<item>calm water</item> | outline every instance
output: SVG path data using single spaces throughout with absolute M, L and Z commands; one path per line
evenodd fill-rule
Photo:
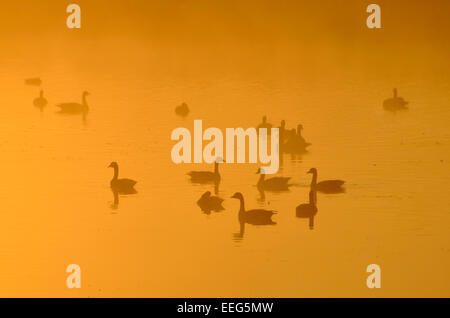
M 0 296 L 178 297 L 330 297 L 450 296 L 450 222 L 448 190 L 450 186 L 450 133 L 448 127 L 450 116 L 450 67 L 444 57 L 448 51 L 442 47 L 404 48 L 408 55 L 394 52 L 388 58 L 385 51 L 392 44 L 373 44 L 359 37 L 361 45 L 314 42 L 276 43 L 269 39 L 252 43 L 230 39 L 217 43 L 187 41 L 163 43 L 141 35 L 107 37 L 85 34 L 74 37 L 58 32 L 44 32 L 39 40 L 31 36 L 6 40 L 10 51 L 1 53 L 0 138 L 1 163 L 0 202 Z M 257 189 L 257 165 L 222 164 L 219 196 L 225 199 L 223 212 L 204 215 L 195 203 L 205 191 L 213 191 L 213 186 L 191 184 L 186 173 L 192 170 L 211 170 L 211 165 L 174 165 L 170 159 L 172 129 L 179 127 L 193 128 L 193 119 L 202 119 L 205 127 L 255 127 L 264 115 L 276 126 L 285 118 L 289 129 L 303 123 L 305 138 L 313 144 L 309 153 L 300 157 L 285 156 L 279 175 L 292 177 L 294 185 L 288 193 L 266 193 L 263 201 Z M 295 218 L 295 206 L 308 201 L 311 166 L 319 169 L 319 179 L 346 179 L 346 194 L 318 196 L 318 210 L 313 230 L 309 229 L 308 220 Z M 244 193 L 247 208 L 277 209 L 274 226 L 246 226 L 244 236 L 239 238 L 238 201 L 229 198 L 236 191 Z M 107 167 L 111 161 L 119 162 L 121 176 L 138 180 L 137 195 L 121 196 L 117 207 L 108 185 L 113 173 Z M 81 116 L 59 116 L 54 105 L 61 102 L 80 102 L 83 90 L 89 90 L 90 112 L 84 122 Z M 394 114 L 383 111 L 382 101 L 390 96 L 394 86 L 409 103 L 409 111 Z M 74 263 L 82 267 L 83 289 L 76 291 L 66 289 L 66 265 Z M 49 106 L 41 113 L 32 106 L 40 88 L 24 85 L 24 78 L 40 76 Z M 374 291 L 366 288 L 366 266 L 375 262 L 382 267 L 382 289 Z M 185 120 L 174 115 L 174 107 L 186 101 L 192 112 Z

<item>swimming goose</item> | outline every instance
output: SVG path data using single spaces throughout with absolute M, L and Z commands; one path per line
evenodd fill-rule
M 343 187 L 345 181 L 339 180 L 327 180 L 319 182 L 317 182 L 317 179 L 318 173 L 316 168 L 312 168 L 307 172 L 313 174 L 312 182 L 311 184 L 311 188 L 312 190 L 321 192 L 326 193 L 341 193 L 346 191 Z
M 214 168 L 214 172 L 208 171 L 192 171 L 187 174 L 191 177 L 191 182 L 196 183 L 206 183 L 219 182 L 221 179 L 221 177 L 218 170 L 219 164 L 216 160 Z
M 206 191 L 197 202 L 197 204 L 201 209 L 203 211 L 208 214 L 212 211 L 219 212 L 225 209 L 223 208 L 222 203 L 224 200 L 221 198 L 216 196 L 212 196 L 211 191 Z
M 26 79 L 25 82 L 26 85 L 36 86 L 40 86 L 42 84 L 42 80 L 39 78 L 28 78 L 30 79 Z
M 239 192 L 234 194 L 231 198 L 240 200 L 239 221 L 254 225 L 272 225 L 277 224 L 270 219 L 276 212 L 272 210 L 257 209 L 249 210 L 245 210 L 244 196 Z
M 134 188 L 137 182 L 133 180 L 129 179 L 118 179 L 119 169 L 118 165 L 116 162 L 112 162 L 108 167 L 109 168 L 114 168 L 114 176 L 110 183 L 111 188 L 116 191 L 122 194 L 133 194 L 137 192 Z
M 290 184 L 288 184 L 288 183 L 291 178 L 287 177 L 274 177 L 269 179 L 265 179 L 265 175 L 263 172 L 262 168 L 258 169 L 257 174 L 260 174 L 260 178 L 257 184 L 257 186 L 259 190 L 275 191 L 284 191 L 289 189 Z
M 405 106 L 409 103 L 400 97 L 398 97 L 396 88 L 394 88 L 393 91 L 393 97 L 385 100 L 383 104 L 384 109 L 388 111 L 392 111 L 403 110 L 409 109 Z
M 272 124 L 268 123 L 267 121 L 267 117 L 265 116 L 263 116 L 262 123 L 257 127 L 258 129 L 258 133 L 259 131 L 259 130 L 263 128 L 267 129 L 267 135 L 271 135 Z
M 309 225 L 310 229 L 314 229 L 314 218 L 318 211 L 316 203 L 316 195 L 315 191 L 311 190 L 309 194 L 309 203 L 299 205 L 296 209 L 296 216 L 299 218 L 308 218 L 309 220 Z
M 40 97 L 36 98 L 33 103 L 35 107 L 37 107 L 41 109 L 41 112 L 45 106 L 46 106 L 48 102 L 47 101 L 44 97 L 43 94 L 43 90 L 41 90 L 40 93 Z
M 87 113 L 89 109 L 87 102 L 86 97 L 90 95 L 89 93 L 85 91 L 82 95 L 82 102 L 81 104 L 77 103 L 66 103 L 55 105 L 60 108 L 60 113 L 70 114 L 74 114 Z
M 186 117 L 189 113 L 190 111 L 188 105 L 186 103 L 182 103 L 179 107 L 178 105 L 175 110 L 176 114 L 182 117 Z

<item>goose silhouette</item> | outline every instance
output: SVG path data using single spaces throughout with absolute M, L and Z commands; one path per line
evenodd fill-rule
M 42 80 L 39 78 L 28 78 L 30 79 L 25 79 L 25 83 L 26 85 L 35 86 L 40 86 L 42 84 Z
M 402 98 L 403 97 L 398 97 L 396 88 L 394 88 L 393 91 L 393 97 L 385 100 L 383 104 L 384 109 L 388 111 L 394 111 L 404 110 L 408 109 L 407 104 L 409 103 Z
M 176 114 L 182 117 L 186 117 L 189 113 L 190 111 L 188 105 L 185 103 L 180 104 L 182 105 L 177 106 L 175 110 Z
M 34 106 L 38 108 L 42 111 L 48 103 L 46 99 L 44 97 L 44 93 L 42 89 L 40 92 L 40 96 L 33 101 Z
M 272 210 L 257 209 L 249 210 L 245 210 L 245 206 L 244 199 L 243 195 L 237 191 L 231 198 L 240 200 L 239 221 L 240 223 L 244 222 L 253 225 L 274 225 L 277 224 L 271 220 L 272 216 L 277 213 Z
M 257 127 L 258 129 L 258 131 L 263 128 L 267 129 L 267 134 L 269 135 L 271 134 L 272 124 L 268 123 L 267 120 L 267 116 L 263 116 L 262 121 L 262 123 Z
M 86 114 L 89 110 L 89 108 L 87 102 L 86 97 L 90 95 L 89 93 L 85 91 L 82 95 L 82 103 L 64 103 L 56 105 L 56 106 L 60 108 L 60 113 L 69 114 Z
M 203 211 L 207 214 L 211 214 L 211 211 L 218 212 L 223 211 L 224 207 L 222 206 L 222 202 L 225 201 L 221 198 L 216 196 L 212 196 L 211 191 L 206 191 L 197 202 L 197 204 L 201 209 Z
M 137 193 L 133 186 L 135 186 L 137 182 L 133 180 L 129 179 L 120 179 L 118 178 L 119 172 L 119 168 L 117 163 L 116 162 L 112 162 L 108 167 L 109 168 L 113 168 L 114 170 L 114 174 L 113 178 L 110 183 L 111 188 L 121 194 L 133 194 Z
M 329 194 L 336 193 L 341 193 L 346 191 L 343 187 L 345 181 L 339 180 L 326 180 L 319 182 L 317 182 L 318 173 L 316 168 L 311 168 L 308 172 L 308 173 L 313 174 L 311 185 L 311 190 Z
M 226 162 L 222 160 L 216 160 L 214 167 L 214 172 L 210 171 L 192 171 L 187 174 L 191 177 L 191 182 L 194 183 L 198 183 L 202 184 L 209 183 L 216 183 L 220 182 L 221 178 L 220 174 L 219 173 L 219 161 Z
M 314 218 L 318 211 L 316 198 L 317 198 L 316 194 L 314 190 L 310 190 L 309 195 L 309 203 L 299 205 L 296 209 L 296 216 L 299 218 L 308 218 L 309 220 L 309 228 L 312 230 L 314 227 Z
M 257 186 L 259 190 L 274 191 L 285 191 L 289 189 L 290 184 L 288 184 L 288 183 L 291 178 L 287 177 L 275 177 L 267 179 L 265 179 L 265 175 L 263 169 L 264 168 L 259 168 L 256 174 L 260 174 L 260 177 Z

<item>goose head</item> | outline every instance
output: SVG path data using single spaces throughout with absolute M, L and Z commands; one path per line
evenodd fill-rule
M 263 116 L 262 122 L 265 123 L 267 122 L 267 116 Z
M 242 193 L 238 192 L 234 194 L 231 198 L 235 199 L 242 200 L 244 199 Z
M 306 173 L 311 174 L 317 174 L 317 169 L 316 168 L 312 168 Z
M 84 90 L 83 95 L 85 97 L 90 95 L 90 93 L 86 91 L 85 91 Z
M 211 197 L 211 192 L 209 191 L 205 192 L 201 197 L 201 199 L 206 199 Z
M 117 162 L 111 162 L 109 166 L 107 167 L 110 168 L 118 168 L 118 166 Z

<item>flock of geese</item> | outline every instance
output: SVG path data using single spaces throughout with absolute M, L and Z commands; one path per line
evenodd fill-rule
M 308 172 L 312 177 L 309 194 L 309 202 L 296 206 L 296 217 L 301 218 L 308 218 L 310 230 L 314 228 L 314 217 L 317 213 L 317 191 L 328 194 L 345 192 L 344 180 L 325 180 L 318 182 L 318 172 L 316 168 L 311 168 Z M 215 196 L 209 191 L 205 192 L 197 202 L 202 211 L 208 214 L 212 211 L 219 212 L 224 210 L 223 204 L 224 200 L 218 196 L 218 186 L 221 180 L 221 176 L 219 172 L 219 162 L 225 162 L 219 158 L 214 165 L 214 171 L 192 171 L 188 173 L 191 182 L 200 184 L 213 183 L 215 187 Z M 245 224 L 258 225 L 272 225 L 277 224 L 271 219 L 277 212 L 273 210 L 257 209 L 246 210 L 244 196 L 239 191 L 230 197 L 240 201 L 240 206 L 238 217 L 241 226 L 241 230 L 238 236 L 243 238 Z M 280 154 L 285 153 L 305 153 L 311 144 L 305 140 L 302 134 L 303 126 L 298 124 L 297 129 L 286 130 L 286 123 L 283 119 L 279 128 L 280 144 Z M 114 206 L 118 207 L 118 194 L 136 194 L 135 186 L 137 181 L 125 178 L 119 178 L 119 166 L 117 162 L 113 162 L 107 167 L 113 169 L 114 173 L 110 185 L 114 195 Z M 289 177 L 275 177 L 267 178 L 260 167 L 256 173 L 260 175 L 256 185 L 260 192 L 269 191 L 288 191 L 291 186 Z M 89 110 L 87 99 L 89 93 L 85 91 L 82 95 L 82 103 L 67 103 L 57 104 L 60 113 L 71 114 L 86 114 Z M 393 89 L 393 97 L 385 100 L 382 107 L 386 110 L 394 112 L 407 109 L 407 102 L 397 94 L 397 89 Z M 39 96 L 32 103 L 42 111 L 49 104 L 41 88 Z M 191 112 L 186 102 L 175 108 L 175 112 L 178 116 L 185 117 Z M 265 127 L 270 134 L 272 126 L 265 115 L 257 129 Z M 41 78 L 31 78 L 24 81 L 26 85 L 41 86 L 42 82 Z

